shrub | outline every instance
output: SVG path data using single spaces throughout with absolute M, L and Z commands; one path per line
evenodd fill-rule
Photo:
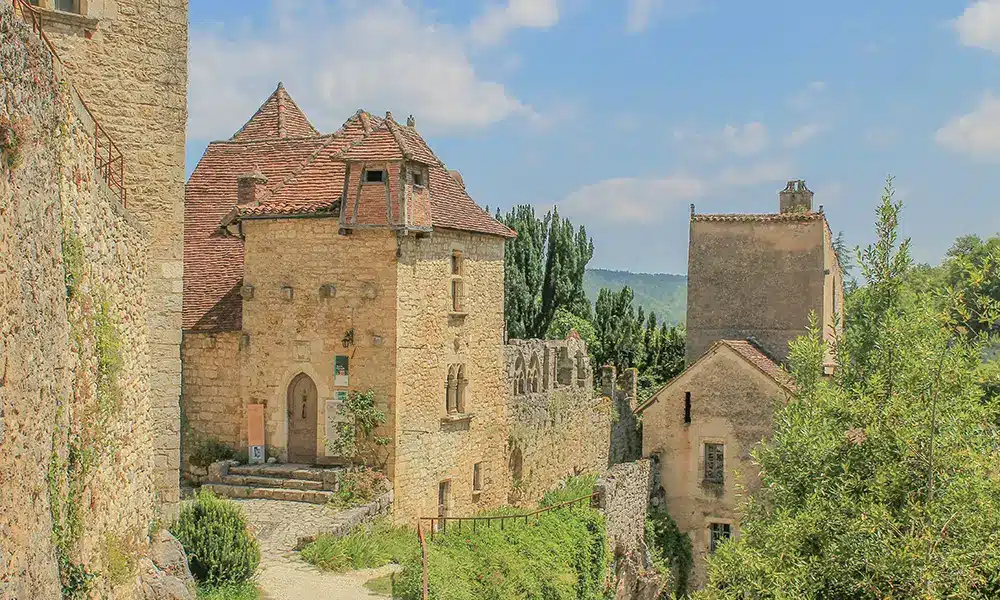
M 193 465 L 201 467 L 207 467 L 216 462 L 224 460 L 230 460 L 235 457 L 235 453 L 233 449 L 225 444 L 214 438 L 207 438 L 198 441 L 195 445 L 193 450 L 189 458 L 189 462 Z
M 689 536 L 681 532 L 666 510 L 658 508 L 650 511 L 645 524 L 645 540 L 655 563 L 659 569 L 670 572 L 670 581 L 675 582 L 673 586 L 673 593 L 676 598 L 684 597 L 687 593 L 688 580 L 693 562 L 691 541 Z
M 392 563 L 402 564 L 406 559 L 415 555 L 419 556 L 419 544 L 415 531 L 406 527 L 394 527 L 385 521 L 380 521 L 375 524 L 370 532 L 362 529 L 343 537 L 323 535 L 302 550 L 301 555 L 303 559 L 325 570 L 341 572 L 353 569 L 376 568 Z
M 182 507 L 178 520 L 170 530 L 180 542 L 187 553 L 192 574 L 201 582 L 213 586 L 247 582 L 252 578 L 260 560 L 260 551 L 258 543 L 248 529 L 246 519 L 240 507 L 230 500 L 215 497 L 211 492 L 202 491 L 193 500 Z
M 383 493 L 385 477 L 384 473 L 368 468 L 364 468 L 359 470 L 346 473 L 342 476 L 338 490 L 330 503 L 337 507 L 352 507 L 366 504 L 374 500 Z
M 259 600 L 261 596 L 260 592 L 254 583 L 250 582 L 235 584 L 226 584 L 219 586 L 213 586 L 199 585 L 197 592 L 197 600 Z
M 585 475 L 583 476 L 572 476 L 562 481 L 559 487 L 546 493 L 539 503 L 539 507 L 546 507 L 577 499 L 582 497 L 592 495 L 597 477 L 596 475 Z

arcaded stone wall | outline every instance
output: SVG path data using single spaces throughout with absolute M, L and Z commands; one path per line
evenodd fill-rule
M 653 476 L 652 463 L 649 459 L 641 459 L 636 461 L 614 465 L 601 476 L 595 486 L 599 506 L 604 513 L 608 539 L 614 555 L 635 556 L 645 551 L 645 525 Z
M 239 354 L 242 409 L 248 404 L 265 404 L 265 444 L 281 453 L 279 459 L 288 460 L 287 398 L 289 385 L 301 372 L 313 379 L 318 395 L 316 437 L 317 463 L 336 462 L 340 457 L 328 456 L 325 422 L 327 401 L 336 399 L 336 391 L 375 392 L 377 405 L 390 417 L 382 433 L 391 435 L 396 397 L 396 235 L 391 230 L 359 229 L 341 236 L 336 218 L 310 218 L 302 219 L 249 220 L 242 223 L 245 236 L 243 326 Z M 335 361 L 337 356 L 348 356 L 349 387 L 335 386 Z M 216 416 L 237 420 L 241 435 L 239 448 L 246 448 L 246 417 Z M 209 403 L 210 398 L 195 398 L 192 391 L 190 405 Z M 393 466 L 390 446 L 386 468 L 391 476 Z M 219 353 L 230 351 L 228 343 Z
M 719 339 L 744 339 L 751 335 L 775 360 L 784 361 L 788 353 L 788 342 L 807 331 L 810 310 L 822 319 L 826 275 L 824 275 L 824 222 L 821 216 L 789 216 L 770 220 L 754 219 L 713 220 L 711 215 L 696 215 L 690 225 L 686 361 L 691 364 Z
M 187 117 L 188 0 L 87 0 L 84 18 L 47 12 L 44 27 L 88 105 L 125 156 L 124 180 L 128 189 L 128 208 L 149 231 L 149 318 L 153 415 L 156 435 L 156 488 L 166 510 L 171 512 L 179 498 L 179 444 L 181 364 L 180 359 L 183 256 L 183 209 L 185 174 L 185 136 Z
M 593 375 L 585 343 L 581 339 L 572 337 L 562 341 L 524 340 L 510 340 L 504 348 L 506 357 L 507 418 L 504 424 L 507 434 L 504 455 L 506 459 L 505 479 L 511 491 L 507 500 L 513 504 L 534 502 L 566 476 L 601 473 L 608 467 L 612 415 L 611 400 L 594 392 Z
M 656 457 L 659 462 L 659 479 L 662 489 L 654 490 L 655 501 L 664 503 L 681 531 L 691 536 L 694 561 L 692 583 L 697 587 L 704 582 L 705 562 L 709 547 L 710 522 L 729 524 L 733 537 L 739 534 L 739 501 L 744 489 L 751 493 L 759 486 L 759 478 L 749 453 L 757 443 L 770 436 L 773 410 L 777 403 L 789 398 L 786 390 L 726 346 L 718 346 L 716 350 L 680 375 L 665 388 L 653 396 L 642 413 L 642 441 L 644 457 Z M 723 444 L 724 477 L 721 484 L 705 480 L 705 444 Z M 690 393 L 691 421 L 685 424 L 685 393 Z
M 182 347 L 183 376 L 182 415 L 182 464 L 186 466 L 196 443 L 207 438 L 213 438 L 230 446 L 235 450 L 244 450 L 246 416 L 240 393 L 240 332 L 213 332 L 209 333 L 185 332 Z
M 392 477 L 395 488 L 394 519 L 408 523 L 417 517 L 438 515 L 438 485 L 450 480 L 448 510 L 451 515 L 466 515 L 502 504 L 507 497 L 504 426 L 503 287 L 504 240 L 498 237 L 439 229 L 419 239 L 411 233 L 402 240 L 396 271 L 398 279 L 396 307 L 397 370 L 396 443 L 397 463 Z M 448 414 L 446 386 L 451 365 L 464 365 L 466 378 L 464 408 L 456 413 Z M 464 291 L 461 312 L 452 311 L 451 285 L 453 277 L 460 280 Z M 483 488 L 478 492 L 473 489 L 474 464 L 480 463 Z M 452 276 L 451 261 L 454 252 L 461 252 L 460 274 Z
M 154 427 L 151 417 L 147 315 L 146 232 L 117 201 L 93 169 L 92 135 L 67 87 L 61 87 L 50 55 L 29 27 L 13 16 L 9 2 L 0 1 L 0 139 L 3 145 L 0 178 L 0 324 L 0 580 L 0 597 L 21 599 L 60 598 L 59 557 L 99 576 L 93 583 L 94 598 L 132 598 L 135 559 L 147 551 L 149 526 L 154 517 L 153 452 Z M 109 549 L 128 555 L 131 574 L 115 582 L 108 578 Z

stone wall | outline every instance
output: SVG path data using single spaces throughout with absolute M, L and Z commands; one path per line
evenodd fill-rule
M 396 441 L 397 464 L 392 477 L 396 493 L 393 515 L 397 521 L 410 522 L 418 516 L 437 516 L 439 485 L 447 481 L 445 507 L 451 515 L 468 515 L 506 502 L 508 477 L 505 459 L 503 324 L 504 239 L 497 237 L 440 229 L 419 238 L 411 234 L 402 239 L 396 270 L 398 281 L 396 307 L 397 372 Z M 464 366 L 464 398 L 458 410 L 449 413 L 447 404 L 449 372 L 453 366 Z M 461 281 L 463 291 L 460 311 L 452 310 L 451 281 Z M 460 252 L 459 274 L 452 275 L 452 256 Z M 478 463 L 482 487 L 474 490 L 474 475 Z
M 567 476 L 602 472 L 608 467 L 612 415 L 611 400 L 594 393 L 593 374 L 585 343 L 576 336 L 560 341 L 526 340 L 510 340 L 505 347 L 507 400 L 506 423 L 507 438 L 504 453 L 506 459 L 505 482 L 511 491 L 506 500 L 513 504 L 532 503 Z
M 634 411 L 637 407 L 637 395 L 638 373 L 637 368 L 629 368 L 619 375 L 613 365 L 602 367 L 601 374 L 601 385 L 603 394 L 611 399 L 613 408 L 612 412 L 611 437 L 609 456 L 609 464 L 616 464 L 636 460 L 642 455 L 641 424 Z
M 182 418 L 182 465 L 189 465 L 190 454 L 198 443 L 212 437 L 236 450 L 245 450 L 245 412 L 240 393 L 240 370 L 239 355 L 240 332 L 217 332 L 209 333 L 185 332 L 182 345 L 183 375 Z
M 771 220 L 712 220 L 712 215 L 696 215 L 690 223 L 686 361 L 690 365 L 719 339 L 745 339 L 751 335 L 776 360 L 783 362 L 788 352 L 788 342 L 807 331 L 810 310 L 823 319 L 824 287 L 829 276 L 824 274 L 824 221 L 821 215 L 790 216 L 800 220 L 779 219 Z
M 604 513 L 609 542 L 616 555 L 635 555 L 645 551 L 644 537 L 649 498 L 653 479 L 652 462 L 648 459 L 641 459 L 636 461 L 614 465 L 605 472 L 596 483 L 595 490 L 598 494 L 598 504 Z
M 129 209 L 149 231 L 148 317 L 153 415 L 156 437 L 156 489 L 168 513 L 174 509 L 179 498 L 179 406 L 181 375 L 180 355 L 183 257 L 183 211 L 185 172 L 185 138 L 187 115 L 188 0 L 89 0 L 81 3 L 87 13 L 81 16 L 44 11 L 44 28 L 63 60 L 84 100 L 124 154 Z
M 0 341 L 0 419 L 3 423 L 0 450 L 0 597 L 26 599 L 60 597 L 59 556 L 69 565 L 100 575 L 92 584 L 95 597 L 132 598 L 136 559 L 149 550 L 148 531 L 154 518 L 153 427 L 149 371 L 146 231 L 118 202 L 93 168 L 92 134 L 67 86 L 61 84 L 51 56 L 29 27 L 13 16 L 9 2 L 0 1 L 0 141 L 3 145 L 0 181 Z M 114 580 L 107 575 L 115 560 L 127 575 Z

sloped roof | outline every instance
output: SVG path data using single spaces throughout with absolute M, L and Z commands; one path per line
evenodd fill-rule
M 224 331 L 241 329 L 242 303 L 239 292 L 243 274 L 243 244 L 240 238 L 226 235 L 219 227 L 223 219 L 243 217 L 274 218 L 295 214 L 338 215 L 346 162 L 331 159 L 360 141 L 370 139 L 374 148 L 385 146 L 396 155 L 428 165 L 432 226 L 509 237 L 516 234 L 482 210 L 430 149 L 414 127 L 397 124 L 388 113 L 385 120 L 359 109 L 334 134 L 320 135 L 280 83 L 249 121 L 227 141 L 211 142 L 188 181 L 185 190 L 183 330 Z M 237 177 L 256 168 L 268 178 L 260 205 L 236 207 Z
M 320 135 L 284 88 L 283 84 L 279 82 L 275 90 L 260 107 L 257 111 L 232 137 L 229 141 L 240 142 L 258 141 L 279 138 L 310 137 Z
M 765 375 L 790 394 L 794 395 L 796 391 L 794 382 L 790 375 L 750 340 L 719 340 L 713 344 L 699 359 L 690 365 L 681 373 L 668 382 L 650 396 L 648 400 L 636 408 L 633 412 L 638 415 L 654 403 L 659 395 L 688 373 L 694 370 L 714 354 L 717 349 L 724 348 L 730 350 L 743 359 L 750 365 Z

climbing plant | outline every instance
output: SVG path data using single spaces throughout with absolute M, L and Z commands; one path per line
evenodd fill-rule
M 693 562 L 691 541 L 688 535 L 681 532 L 675 522 L 667 512 L 662 507 L 650 510 L 645 523 L 645 538 L 647 546 L 653 556 L 654 561 L 662 570 L 671 574 L 670 579 L 675 582 L 673 586 L 673 597 L 682 598 L 686 596 L 690 573 Z M 665 589 L 662 597 L 670 597 Z
M 376 430 L 387 422 L 387 416 L 376 404 L 376 394 L 372 389 L 364 392 L 350 392 L 346 400 L 339 408 L 339 414 L 347 418 L 338 424 L 338 435 L 328 443 L 331 450 L 336 454 L 350 460 L 356 465 L 366 465 L 381 469 L 385 468 L 389 455 L 388 447 L 391 443 L 391 437 L 380 435 Z

